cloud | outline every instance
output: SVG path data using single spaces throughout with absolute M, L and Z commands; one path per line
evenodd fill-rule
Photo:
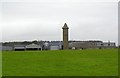
M 3 1 L 2 9 L 2 13 L 3 41 L 20 40 L 30 40 L 34 39 L 47 40 L 62 40 L 62 27 L 66 21 L 67 25 L 68 23 L 70 33 L 69 34 L 69 39 L 71 40 L 75 39 L 76 40 L 82 40 L 95 39 L 99 39 L 105 41 L 109 41 L 107 40 L 118 42 L 117 38 L 118 30 L 117 32 L 118 15 L 117 2 L 114 0 L 116 2 L 110 2 L 107 0 L 106 0 L 102 2 L 97 2 L 93 0 L 90 0 L 93 2 L 85 2 L 82 0 L 81 1 L 75 0 L 74 1 L 72 0 L 68 2 L 68 0 L 57 1 L 53 0 L 47 1 L 49 0 L 39 0 L 39 2 L 34 1 L 34 2 L 29 1 L 29 3 L 27 0 L 24 2 L 18 2 L 15 0 L 12 1 L 14 2 L 4 1 L 6 2 Z M 86 0 L 84 1 L 89 1 L 87 0 Z M 112 0 L 111 0 L 109 1 L 114 1 Z

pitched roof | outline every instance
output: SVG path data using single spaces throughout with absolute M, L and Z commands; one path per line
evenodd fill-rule
M 41 46 L 33 43 L 31 44 L 26 46 L 26 48 L 41 48 Z
M 63 27 L 61 28 L 64 29 L 69 29 L 66 23 L 65 23 Z
M 20 45 L 16 44 L 18 45 L 14 45 L 14 47 L 25 47 L 27 45 L 18 44 Z

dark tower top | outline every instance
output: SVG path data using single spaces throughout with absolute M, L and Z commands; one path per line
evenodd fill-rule
M 69 29 L 69 28 L 66 23 L 65 23 L 63 27 L 61 28 L 64 29 Z
M 63 32 L 63 49 L 66 50 L 67 50 L 69 46 L 68 45 L 68 29 L 69 29 L 66 23 L 65 23 L 63 27 L 62 26 Z

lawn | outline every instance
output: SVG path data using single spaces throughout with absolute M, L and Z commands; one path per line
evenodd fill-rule
M 0 78 L 2 75 L 2 52 L 0 50 Z
M 2 53 L 2 66 L 3 64 L 2 70 L 3 68 L 2 75 L 5 76 L 117 76 L 118 74 L 118 53 L 117 49 L 95 49 L 93 50 L 66 50 L 48 51 L 7 51 Z

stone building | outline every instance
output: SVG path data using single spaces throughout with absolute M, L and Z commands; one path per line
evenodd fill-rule
M 65 23 L 63 27 L 62 26 L 63 32 L 63 47 L 64 51 L 66 49 L 68 49 L 68 29 L 69 29 L 66 23 Z
M 70 42 L 69 44 L 69 48 L 72 49 L 90 49 L 97 48 L 95 49 L 108 48 L 115 48 L 116 46 L 114 42 L 109 42 L 95 41 L 73 41 L 75 42 Z

